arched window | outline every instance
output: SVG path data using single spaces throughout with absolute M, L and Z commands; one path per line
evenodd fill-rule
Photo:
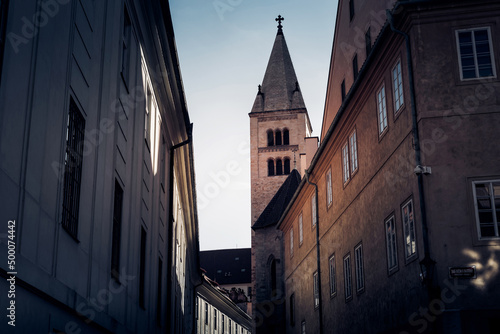
M 286 128 L 283 132 L 283 145 L 289 145 L 289 130 L 287 129 Z
M 277 279 L 276 260 L 274 259 L 272 259 L 270 267 L 270 276 L 271 280 L 270 284 L 271 290 L 271 296 L 273 297 L 277 295 Z
M 282 135 L 281 130 L 276 130 L 275 133 L 275 142 L 277 146 L 280 145 L 282 145 Z
M 283 174 L 283 170 L 282 161 L 281 159 L 277 159 L 276 162 L 276 175 L 281 175 Z
M 284 161 L 284 174 L 286 175 L 290 174 L 290 160 L 289 158 L 285 158 Z
M 274 134 L 272 130 L 268 130 L 267 133 L 267 146 L 274 146 Z
M 268 176 L 274 176 L 275 174 L 274 165 L 274 161 L 271 159 L 269 159 L 267 163 L 268 163 Z

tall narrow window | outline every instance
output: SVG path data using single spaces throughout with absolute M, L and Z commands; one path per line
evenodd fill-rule
M 228 328 L 228 333 L 231 334 L 232 334 L 232 321 L 233 320 L 229 319 L 228 324 L 229 325 Z
M 272 130 L 268 130 L 267 133 L 267 146 L 274 146 L 274 132 Z
M 152 107 L 153 103 L 152 102 L 153 99 L 151 89 L 148 85 L 146 95 L 146 106 L 145 110 L 144 131 L 145 140 L 148 146 L 149 148 L 150 146 L 150 141 L 151 121 L 151 115 Z
M 286 175 L 290 174 L 290 160 L 289 158 L 285 158 L 284 161 L 284 174 Z
M 394 113 L 398 112 L 402 106 L 404 102 L 403 89 L 402 77 L 401 68 L 401 61 L 398 60 L 398 61 L 392 70 L 393 91 L 394 99 Z
M 344 258 L 344 283 L 345 297 L 346 301 L 352 298 L 352 290 L 351 271 L 351 267 L 350 254 L 347 254 Z
M 342 102 L 344 102 L 346 95 L 345 79 L 344 79 L 341 84 L 341 98 Z
M 318 272 L 315 272 L 313 275 L 313 281 L 314 307 L 315 308 L 319 307 L 319 285 Z
M 282 161 L 281 159 L 277 159 L 276 162 L 276 175 L 283 175 L 283 168 Z
M 299 216 L 299 246 L 302 245 L 303 241 L 303 217 L 302 212 Z
M 331 169 L 329 169 L 326 175 L 326 182 L 327 200 L 327 206 L 329 206 L 332 204 L 333 198 L 332 182 Z
M 416 241 L 414 221 L 413 206 L 412 200 L 410 200 L 404 204 L 402 208 L 402 214 L 403 226 L 405 241 L 405 253 L 407 259 L 413 256 L 416 252 Z
M 225 317 L 223 313 L 221 316 L 221 330 L 222 334 L 226 333 L 225 332 Z
M 3 64 L 3 59 L 5 43 L 5 38 L 7 22 L 7 16 L 8 0 L 4 0 L 0 1 L 0 82 L 1 80 L 1 76 Z
M 276 260 L 274 259 L 272 259 L 270 266 L 270 276 L 271 282 L 270 286 L 271 290 L 271 298 L 274 297 L 277 293 L 277 273 Z
M 280 130 L 276 130 L 275 133 L 275 143 L 277 146 L 282 145 L 282 134 Z
M 284 129 L 283 132 L 283 145 L 289 145 L 289 131 L 288 129 Z
M 333 254 L 329 259 L 329 278 L 330 292 L 330 296 L 334 296 L 336 293 L 336 286 L 335 261 L 335 257 Z
M 274 162 L 272 159 L 269 159 L 267 163 L 268 163 L 268 176 L 273 176 L 275 175 Z
M 355 249 L 355 261 L 356 283 L 356 288 L 358 293 L 364 291 L 364 272 L 363 257 L 362 244 L 359 244 Z
M 301 334 L 306 334 L 306 322 L 304 319 L 301 323 Z
M 158 266 L 157 287 L 157 301 L 156 299 L 157 307 L 157 325 L 161 327 L 162 309 L 162 302 L 163 298 L 162 293 L 162 280 L 163 262 L 161 258 L 159 256 L 158 261 Z M 196 319 L 197 317 L 198 310 L 196 309 Z M 196 298 L 196 307 L 197 309 L 197 304 L 198 300 Z
M 121 74 L 127 88 L 129 84 L 130 61 L 131 47 L 131 22 L 130 17 L 126 8 L 124 8 L 123 30 L 122 33 L 122 45 Z
M 473 191 L 476 222 L 479 239 L 488 239 L 500 237 L 500 228 L 499 224 L 500 218 L 500 180 L 495 180 L 491 181 L 479 181 L 473 182 Z
M 395 220 L 394 216 L 392 216 L 385 221 L 386 242 L 387 250 L 387 261 L 389 273 L 397 269 L 397 248 L 396 237 L 395 224 Z
M 350 135 L 349 140 L 349 144 L 351 168 L 351 174 L 353 174 L 357 171 L 358 167 L 357 146 L 357 138 L 356 131 L 355 131 Z
M 379 130 L 379 134 L 383 133 L 387 127 L 388 123 L 387 122 L 387 118 L 386 101 L 385 88 L 383 85 L 377 93 L 377 110 L 378 116 Z
M 359 72 L 358 63 L 358 58 L 356 53 L 352 61 L 353 72 L 353 76 L 354 80 L 356 80 Z
M 457 30 L 456 32 L 458 55 L 459 53 L 460 72 L 462 80 L 485 77 L 495 77 L 495 67 L 491 40 L 490 27 L 485 27 L 483 28 L 479 28 L 464 30 Z
M 123 191 L 118 181 L 115 180 L 114 206 L 113 215 L 112 234 L 111 255 L 111 276 L 118 280 L 119 278 L 120 265 L 121 233 L 122 216 L 123 196 Z
M 66 141 L 66 148 L 64 164 L 65 169 L 64 176 L 63 204 L 62 217 L 62 227 L 73 237 L 77 239 L 81 182 L 85 124 L 85 120 L 73 99 L 71 97 L 67 124 Z
M 208 304 L 209 303 L 205 302 L 205 325 L 208 325 L 209 315 Z
M 370 53 L 372 48 L 371 35 L 371 28 L 369 27 L 365 34 L 365 43 L 366 53 L 366 57 L 368 57 Z
M 217 322 L 218 314 L 217 314 L 218 312 L 215 308 L 214 311 L 213 326 L 214 330 L 217 330 Z
M 140 250 L 139 273 L 139 305 L 141 308 L 145 308 L 145 283 L 146 261 L 146 249 L 147 233 L 143 227 L 141 227 L 140 244 Z
M 343 180 L 344 184 L 349 180 L 350 176 L 349 158 L 349 154 L 348 143 L 346 143 L 342 148 L 342 160 L 343 176 Z
M 198 319 L 199 317 L 199 297 L 197 296 L 195 300 L 195 319 Z
M 161 150 L 160 154 L 161 158 L 160 165 L 161 166 L 160 171 L 160 180 L 163 193 L 164 191 L 165 193 L 166 183 L 166 153 L 167 149 L 166 145 L 166 141 L 164 137 L 162 137 L 161 142 Z
M 316 199 L 316 193 L 313 193 L 312 197 L 311 198 L 311 203 L 312 221 L 312 228 L 313 226 L 313 229 L 317 222 Z
M 349 0 L 349 10 L 350 16 L 350 20 L 351 22 L 353 18 L 355 13 L 354 2 L 354 0 Z
M 290 315 L 289 314 L 290 324 L 292 326 L 296 325 L 295 324 L 295 296 L 293 292 L 290 296 L 289 303 L 289 309 Z
M 293 228 L 290 231 L 290 257 L 293 257 L 294 251 L 294 243 Z

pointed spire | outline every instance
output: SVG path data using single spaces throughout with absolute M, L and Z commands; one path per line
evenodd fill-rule
M 276 20 L 278 23 L 278 30 L 269 60 L 262 84 L 260 88 L 253 106 L 252 112 L 261 112 L 296 109 L 306 109 L 293 65 L 283 33 L 281 23 L 284 19 L 280 14 Z

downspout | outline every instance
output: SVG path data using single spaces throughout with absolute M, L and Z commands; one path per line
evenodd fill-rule
M 310 182 L 309 177 L 309 172 L 306 168 L 306 181 L 311 185 L 315 187 L 315 196 L 316 218 L 316 240 L 317 262 L 318 288 L 319 302 L 319 306 L 318 310 L 319 314 L 319 333 L 322 334 L 324 333 L 323 328 L 323 315 L 322 302 L 321 279 L 320 254 L 319 226 L 319 221 L 318 198 L 318 188 L 317 184 Z
M 408 34 L 395 28 L 391 11 L 386 10 L 388 20 L 392 31 L 405 37 L 407 60 L 411 105 L 412 128 L 416 163 L 417 167 L 422 166 L 419 136 L 415 94 L 415 89 L 412 62 L 410 38 Z M 430 247 L 428 233 L 428 226 L 426 208 L 426 204 L 424 196 L 423 173 L 421 172 L 416 173 L 417 177 L 419 201 L 420 205 L 420 213 L 422 221 L 422 235 L 424 250 L 424 258 L 419 264 L 425 268 L 425 273 L 423 273 L 423 283 L 427 285 L 430 299 L 431 295 L 431 291 L 433 276 L 433 269 L 436 262 L 430 257 Z
M 167 310 L 166 308 L 167 318 L 167 322 L 166 326 L 169 332 L 172 324 L 172 299 L 174 291 L 172 287 L 172 279 L 173 257 L 173 246 L 176 240 L 173 240 L 174 210 L 174 170 L 175 150 L 188 144 L 192 142 L 192 124 L 190 124 L 187 130 L 188 134 L 188 139 L 171 147 L 170 151 L 169 188 L 169 200 L 170 198 L 168 230 L 167 238 L 170 242 L 169 247 L 169 254 L 167 254 L 167 287 L 170 299 L 167 304 Z

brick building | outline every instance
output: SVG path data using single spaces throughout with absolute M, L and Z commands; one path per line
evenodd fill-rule
M 284 255 L 283 259 L 287 333 L 499 333 L 500 293 L 498 289 L 500 245 L 499 223 L 500 209 L 500 142 L 497 137 L 500 126 L 500 85 L 498 78 L 500 43 L 500 6 L 497 1 L 380 1 L 340 0 L 338 9 L 320 147 L 278 225 L 283 234 Z

